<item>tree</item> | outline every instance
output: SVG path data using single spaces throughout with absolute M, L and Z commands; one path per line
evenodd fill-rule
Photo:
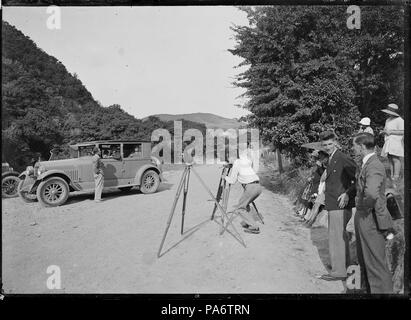
M 362 7 L 362 24 L 360 30 L 349 30 L 346 26 L 346 7 L 340 6 L 269 6 L 271 7 L 239 8 L 247 13 L 250 26 L 234 26 L 233 29 L 237 43 L 234 49 L 228 50 L 233 54 L 243 58 L 242 66 L 248 66 L 247 70 L 238 75 L 234 85 L 247 89 L 245 95 L 248 99 L 244 107 L 252 112 L 247 121 L 260 129 L 263 139 L 270 142 L 290 156 L 297 163 L 304 162 L 305 150 L 300 148 L 303 143 L 316 141 L 320 132 L 327 129 L 333 129 L 339 138 L 344 149 L 348 149 L 350 136 L 355 132 L 357 123 L 361 115 L 368 115 L 381 126 L 382 119 L 373 115 L 390 99 L 398 100 L 402 97 L 400 64 L 403 37 L 402 30 L 402 7 Z M 370 97 L 369 92 L 379 92 L 384 98 L 374 95 Z M 379 31 L 380 20 L 385 26 Z M 372 61 L 377 67 L 369 67 Z M 376 98 L 379 103 L 372 103 Z M 389 96 L 387 88 L 391 88 Z

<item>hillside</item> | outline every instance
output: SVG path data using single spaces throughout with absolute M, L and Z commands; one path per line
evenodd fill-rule
M 189 121 L 205 124 L 206 127 L 211 129 L 220 128 L 225 130 L 230 128 L 237 129 L 245 125 L 246 124 L 235 119 L 231 119 L 222 117 L 214 114 L 208 113 L 192 113 L 188 114 L 156 114 L 152 116 L 159 118 L 162 121 L 171 121 L 183 119 Z M 147 119 L 146 117 L 142 120 Z
M 44 159 L 48 159 L 50 149 L 57 146 L 67 151 L 69 144 L 82 141 L 113 139 L 150 139 L 152 131 L 158 128 L 165 128 L 172 132 L 173 128 L 173 122 L 165 122 L 153 117 L 148 117 L 144 122 L 125 112 L 120 105 L 115 104 L 105 108 L 97 102 L 75 74 L 70 74 L 62 63 L 54 57 L 49 55 L 36 45 L 33 41 L 7 22 L 2 23 L 2 162 L 7 161 L 15 168 L 20 171 L 40 156 Z M 182 128 L 195 127 L 205 132 L 205 125 L 185 121 Z

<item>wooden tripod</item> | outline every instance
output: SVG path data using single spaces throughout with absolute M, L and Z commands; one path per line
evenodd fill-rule
M 158 258 L 161 256 L 161 252 L 169 229 L 172 221 L 177 203 L 180 197 L 182 190 L 183 192 L 182 219 L 181 222 L 181 235 L 184 231 L 184 220 L 186 209 L 186 200 L 188 192 L 189 185 L 190 173 L 192 171 L 198 179 L 202 185 L 211 197 L 215 203 L 215 208 L 213 211 L 212 219 L 216 222 L 221 225 L 221 230 L 220 234 L 223 234 L 225 230 L 230 234 L 245 247 L 246 247 L 245 243 L 241 236 L 236 229 L 232 223 L 231 219 L 229 219 L 226 210 L 226 203 L 225 208 L 220 204 L 222 189 L 220 193 L 221 178 L 218 191 L 220 192 L 219 199 L 215 197 L 199 175 L 194 169 L 192 163 L 186 163 L 182 176 L 179 183 L 173 203 L 171 209 L 167 222 L 165 231 L 157 254 Z M 213 218 L 217 207 L 221 214 L 221 224 Z M 228 201 L 228 194 L 224 199 L 225 203 L 229 202 Z M 230 225 L 232 230 L 227 230 Z

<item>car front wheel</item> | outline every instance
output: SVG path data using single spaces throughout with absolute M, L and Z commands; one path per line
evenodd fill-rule
M 9 198 L 14 197 L 18 195 L 18 186 L 20 182 L 20 180 L 17 176 L 11 175 L 7 176 L 2 179 L 2 196 L 6 198 Z
M 160 179 L 158 173 L 153 170 L 149 170 L 145 172 L 144 173 L 141 180 L 141 184 L 140 188 L 141 192 L 147 194 L 156 192 L 158 188 L 160 183 Z
M 69 187 L 66 181 L 59 177 L 52 177 L 47 180 L 40 183 L 37 189 L 37 197 L 39 201 L 43 206 L 52 207 L 59 206 L 65 203 L 68 197 L 69 193 Z

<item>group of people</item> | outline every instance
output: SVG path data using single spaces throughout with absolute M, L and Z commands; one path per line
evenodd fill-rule
M 385 190 L 387 185 L 386 169 L 378 157 L 374 132 L 370 126 L 370 118 L 363 118 L 360 122 L 361 127 L 353 138 L 352 147 L 357 162 L 339 150 L 336 135 L 332 131 L 323 132 L 320 136 L 321 148 L 313 153 L 316 163 L 308 186 L 302 196 L 303 207 L 296 213 L 301 216 L 308 226 L 312 226 L 321 209 L 327 213 L 328 220 L 329 250 L 331 265 L 331 271 L 319 277 L 326 281 L 343 280 L 347 278 L 347 268 L 351 260 L 349 246 L 349 239 L 355 235 L 357 256 L 361 271 L 362 287 L 369 293 L 391 293 L 393 289 L 392 276 L 386 262 L 385 245 L 387 239 L 392 239 L 394 233 L 392 219 L 387 207 Z M 387 108 L 382 110 L 388 115 L 384 128 L 385 142 L 380 155 L 388 158 L 390 165 L 390 180 L 394 185 L 400 179 L 401 165 L 400 158 L 404 156 L 404 122 L 398 113 L 398 105 L 390 104 Z
M 404 120 L 399 114 L 398 106 L 395 104 L 389 104 L 386 109 L 381 110 L 387 114 L 387 117 L 384 129 L 382 133 L 384 134 L 384 145 L 381 151 L 381 156 L 388 158 L 390 166 L 391 178 L 394 184 L 400 179 L 401 169 L 401 160 L 404 156 Z M 370 118 L 366 117 L 360 120 L 361 126 L 358 133 L 367 132 L 374 135 L 374 131 L 371 127 L 371 122 Z

